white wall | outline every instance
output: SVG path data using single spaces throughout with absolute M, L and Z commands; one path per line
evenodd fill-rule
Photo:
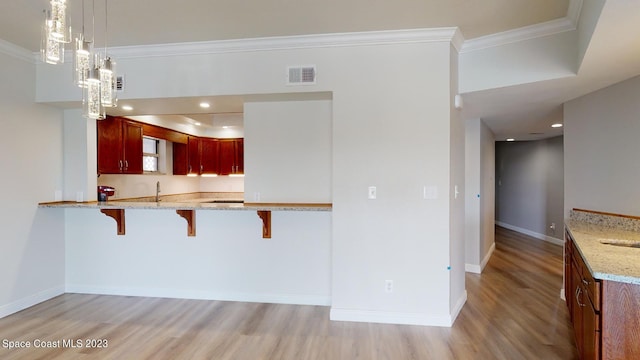
M 564 176 L 565 190 L 564 213 L 567 217 L 571 208 L 579 208 L 638 216 L 640 212 L 639 200 L 640 196 L 640 168 L 638 164 L 640 124 L 637 117 L 640 112 L 640 77 L 636 77 L 571 101 L 565 104 L 565 118 L 564 155 L 565 171 Z
M 471 119 L 466 122 L 465 152 L 466 178 L 465 215 L 466 219 L 465 248 L 466 271 L 477 273 L 481 273 L 489 259 L 495 247 L 495 232 L 494 228 L 495 210 L 495 183 L 494 179 L 495 169 L 495 153 L 494 146 L 495 140 L 492 132 L 481 119 Z
M 315 101 L 255 102 L 245 103 L 245 196 L 245 202 L 318 203 L 331 203 L 332 131 L 332 109 L 330 100 Z
M 117 236 L 115 221 L 96 210 L 66 209 L 66 291 L 71 292 L 203 299 L 330 305 L 330 212 L 272 212 L 272 239 L 262 239 L 262 223 L 255 211 L 196 211 L 196 237 L 187 237 L 187 223 L 172 210 L 126 210 L 126 236 Z
M 31 62 L 4 54 L 4 44 L 0 44 L 0 106 L 2 113 L 0 120 L 3 129 L 0 133 L 0 155 L 3 171 L 0 180 L 1 197 L 3 205 L 0 209 L 0 237 L 1 241 L 0 260 L 0 273 L 2 277 L 0 284 L 0 318 L 62 293 L 64 289 L 64 217 L 62 212 L 37 208 L 39 202 L 55 200 L 56 191 L 62 194 L 63 185 L 62 176 L 63 159 L 62 130 L 62 111 L 43 105 L 34 104 L 35 65 Z
M 564 184 L 563 174 L 564 170 L 563 162 L 563 136 L 534 141 L 510 142 L 496 142 L 496 178 L 498 182 L 496 189 L 496 224 L 545 240 L 559 244 L 563 244 L 563 236 L 562 225 L 564 221 L 563 212 Z M 556 226 L 554 230 L 549 227 L 553 224 Z
M 485 266 L 495 247 L 495 137 L 493 133 L 486 124 L 482 123 L 480 136 L 481 140 L 481 176 L 480 211 L 481 215 L 480 228 L 480 251 L 481 267 Z
M 451 309 L 460 304 L 460 279 L 464 273 L 463 238 L 460 233 L 451 234 L 452 226 L 463 227 L 463 205 L 452 205 L 454 183 L 463 188 L 463 133 L 461 124 L 452 124 L 450 36 L 445 41 L 440 30 L 434 38 L 416 36 L 399 31 L 396 35 L 385 34 L 381 39 L 371 39 L 366 35 L 334 38 L 340 46 L 332 46 L 326 42 L 284 46 L 277 49 L 225 51 L 187 55 L 119 58 L 119 70 L 127 75 L 128 90 L 121 98 L 155 98 L 210 95 L 265 94 L 300 92 L 328 92 L 333 94 L 332 111 L 332 217 L 322 233 L 330 229 L 331 238 L 323 245 L 331 249 L 331 275 L 332 319 L 348 320 L 450 325 L 456 316 Z M 50 92 L 49 84 L 67 82 L 69 69 L 50 70 L 39 68 L 38 99 L 42 101 L 66 101 L 76 99 L 75 90 Z M 319 76 L 315 85 L 292 87 L 285 84 L 283 74 L 288 65 L 316 64 Z M 99 230 L 98 218 L 68 219 L 67 227 L 94 225 Z M 423 200 L 423 189 L 426 185 L 438 187 L 438 198 L 431 200 Z M 157 222 L 149 212 L 135 221 L 144 227 L 153 227 Z M 367 200 L 368 186 L 378 186 L 378 200 Z M 83 234 L 75 233 L 67 236 L 67 244 L 73 248 Z M 385 280 L 393 280 L 395 285 L 393 293 L 385 293 Z M 158 241 L 171 241 L 169 232 L 162 232 Z M 300 171 L 312 171 L 313 164 L 301 164 Z M 355 39 L 353 45 L 347 46 L 344 39 Z M 296 227 L 294 220 L 288 220 L 286 226 Z M 244 182 L 251 182 L 249 169 Z
M 449 115 L 449 127 L 450 131 L 449 138 L 449 202 L 449 233 L 450 239 L 449 250 L 450 288 L 449 311 L 453 322 L 467 300 L 467 296 L 465 285 L 465 228 L 465 172 L 465 126 L 459 111 L 455 109 L 453 100 L 458 91 L 458 53 L 454 47 L 450 45 L 449 54 L 449 97 L 448 101 Z
M 571 76 L 575 76 L 577 69 L 576 56 L 578 52 L 577 39 L 577 31 L 568 31 L 546 36 L 508 43 L 500 46 L 479 47 L 478 49 L 468 50 L 466 44 L 460 56 L 460 92 L 465 93 L 529 83 Z

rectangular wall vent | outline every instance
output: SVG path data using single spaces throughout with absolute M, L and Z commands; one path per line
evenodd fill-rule
M 316 68 L 314 64 L 310 66 L 293 66 L 287 68 L 287 85 L 307 85 L 316 83 Z
M 124 91 L 125 82 L 124 75 L 120 75 L 116 77 L 116 91 L 120 92 Z

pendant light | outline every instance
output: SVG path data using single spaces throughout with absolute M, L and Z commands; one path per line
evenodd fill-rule
M 67 28 L 67 22 L 68 24 L 66 9 L 66 0 L 51 0 L 51 11 L 50 15 L 51 23 L 51 30 L 50 34 L 52 38 L 59 42 L 66 43 L 70 42 L 70 28 Z
M 98 65 L 100 63 L 98 54 L 95 54 L 94 66 L 91 67 L 87 81 L 87 86 L 84 90 L 83 103 L 83 115 L 88 118 L 99 120 L 106 118 L 106 115 L 101 100 L 101 92 L 100 69 Z
M 64 50 L 63 43 L 59 42 L 53 35 L 53 30 L 54 26 L 53 21 L 51 18 L 51 12 L 47 10 L 43 10 L 44 16 L 44 23 L 42 28 L 41 45 L 41 51 L 42 61 L 49 64 L 59 64 L 64 62 Z
M 117 99 L 115 89 L 115 81 L 116 77 L 115 72 L 115 61 L 107 54 L 108 42 L 108 9 L 107 0 L 105 0 L 105 37 L 104 58 L 100 67 L 100 72 L 101 102 L 103 107 L 113 107 L 117 106 Z
M 82 32 L 78 34 L 75 40 L 74 55 L 74 81 L 76 85 L 82 88 L 86 88 L 89 72 L 91 68 L 91 59 L 93 50 L 92 47 L 93 42 L 86 39 L 85 30 L 85 10 L 84 6 L 85 0 L 82 0 Z

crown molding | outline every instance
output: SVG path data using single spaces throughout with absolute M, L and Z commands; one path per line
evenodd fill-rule
M 575 30 L 576 26 L 569 18 L 565 17 L 560 19 L 552 20 L 544 23 L 536 24 L 516 29 L 468 40 L 465 41 L 462 47 L 461 53 L 490 48 L 533 39 L 556 34 Z
M 574 25 L 574 27 L 578 28 L 577 27 L 578 22 L 582 7 L 583 3 L 583 0 L 570 0 L 566 18 L 567 17 Z
M 36 64 L 37 55 L 34 53 L 26 49 L 14 44 L 4 40 L 0 39 L 0 53 L 2 53 L 19 59 L 28 62 L 32 64 Z
M 157 57 L 230 53 L 318 48 L 381 45 L 416 43 L 447 42 L 458 41 L 461 46 L 460 35 L 456 38 L 457 28 L 419 29 L 326 34 L 260 38 L 197 42 L 136 46 L 116 47 L 109 48 L 109 52 L 117 59 Z
M 460 51 L 461 53 L 489 48 L 518 42 L 565 32 L 576 30 L 583 3 L 583 0 L 570 0 L 566 17 L 507 31 L 464 41 Z

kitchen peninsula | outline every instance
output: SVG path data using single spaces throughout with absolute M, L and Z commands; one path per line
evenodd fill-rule
M 191 199 L 189 200 L 169 202 L 165 201 L 152 202 L 148 201 L 133 201 L 121 200 L 101 202 L 90 202 L 86 203 L 70 202 L 42 203 L 38 206 L 46 208 L 71 208 L 98 209 L 106 215 L 113 218 L 117 222 L 118 235 L 125 235 L 125 209 L 135 209 L 174 210 L 188 222 L 188 236 L 195 236 L 195 210 L 214 210 L 256 211 L 263 223 L 263 238 L 271 238 L 271 211 L 331 211 L 332 204 L 295 204 L 273 203 L 251 203 L 221 202 L 209 199 Z

